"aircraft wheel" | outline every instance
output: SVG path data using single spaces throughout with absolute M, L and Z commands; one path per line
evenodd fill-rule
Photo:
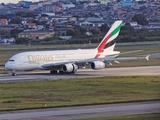
M 53 74 L 57 74 L 57 70 L 51 70 L 50 73 Z
M 12 76 L 16 76 L 16 71 L 14 70 L 12 70 Z
M 12 76 L 16 76 L 16 73 L 12 73 Z
M 60 71 L 59 70 L 59 74 L 64 74 L 66 72 Z

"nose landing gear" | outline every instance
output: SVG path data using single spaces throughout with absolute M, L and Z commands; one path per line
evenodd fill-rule
M 16 76 L 16 71 L 14 70 L 12 70 L 12 76 Z

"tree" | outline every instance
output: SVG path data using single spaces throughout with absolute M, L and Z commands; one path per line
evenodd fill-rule
M 3 37 L 7 35 L 7 32 L 3 30 L 0 29 L 0 37 Z
M 6 19 L 8 18 L 4 15 L 1 15 L 0 13 L 0 18 L 6 18 Z
M 100 30 L 102 33 L 106 33 L 109 29 L 109 28 L 107 24 L 103 24 L 100 28 Z
M 148 25 L 148 22 L 146 18 L 143 14 L 135 14 L 133 18 L 132 19 L 132 20 L 137 22 L 138 24 L 143 25 Z
M 74 35 L 77 37 L 81 37 L 81 38 L 85 36 L 86 30 L 86 29 L 79 26 L 76 26 L 74 29 Z
M 99 34 L 99 31 L 96 29 L 91 29 L 90 32 L 92 32 L 94 34 Z
M 131 23 L 126 23 L 124 27 L 123 25 L 121 30 L 125 30 L 129 32 L 134 31 L 134 28 L 129 24 Z
M 106 11 L 110 10 L 110 7 L 107 6 L 106 9 Z
M 26 13 L 22 11 L 18 12 L 15 14 L 20 17 L 25 17 Z
M 35 14 L 31 12 L 27 12 L 19 11 L 21 12 L 17 12 L 16 15 L 20 17 L 35 17 Z
M 19 35 L 17 34 L 23 31 L 24 30 L 13 29 L 10 31 L 10 35 L 14 37 L 17 37 Z
M 21 19 L 19 18 L 12 18 L 10 21 L 10 23 L 15 24 L 20 24 L 21 23 Z
M 35 17 L 35 14 L 31 12 L 27 12 L 29 13 L 26 13 L 26 17 Z
M 36 25 L 40 25 L 40 22 L 36 20 L 35 21 L 33 18 L 32 23 L 36 23 Z
M 74 31 L 72 30 L 67 30 L 66 35 L 73 36 L 74 36 Z
M 16 41 L 17 44 L 25 44 L 29 42 L 31 40 L 27 38 L 17 38 Z

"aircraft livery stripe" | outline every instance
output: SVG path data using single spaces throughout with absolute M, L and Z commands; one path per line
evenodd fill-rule
M 103 52 L 103 50 L 106 44 L 109 39 L 110 38 L 119 32 L 121 27 L 121 24 L 107 36 L 106 37 L 102 42 L 98 48 L 98 52 Z
M 110 38 L 119 32 L 122 24 L 121 24 L 114 30 L 112 31 L 114 32 L 112 32 L 107 36 L 105 38 L 102 42 L 98 48 L 98 52 L 94 58 L 98 58 L 100 56 L 100 52 L 101 54 L 104 50 L 104 48 L 107 48 L 113 45 L 113 44 L 117 41 L 113 40 L 108 43 L 107 42 L 109 39 Z M 112 41 L 113 41 L 113 42 L 112 43 Z M 107 43 L 107 44 L 106 45 L 106 43 Z
M 99 53 L 98 52 L 94 58 L 98 58 L 101 54 Z
M 109 42 L 105 45 L 105 49 L 115 44 L 116 42 L 116 40 L 113 40 Z
M 122 24 L 121 24 L 111 33 L 111 37 L 115 35 L 115 34 L 119 32 Z
M 102 42 L 98 48 L 98 52 L 103 52 L 103 50 L 105 46 L 105 45 L 110 37 L 111 36 L 111 32 Z

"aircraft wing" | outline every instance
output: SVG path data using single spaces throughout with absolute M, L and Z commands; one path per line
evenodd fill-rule
M 96 61 L 102 61 L 108 63 L 106 62 L 120 61 L 134 60 L 143 59 L 149 60 L 149 55 L 145 57 L 118 57 L 120 58 L 110 57 L 100 58 L 96 58 L 88 59 L 75 62 L 78 63 L 86 63 L 84 62 L 88 63 L 86 62 L 90 63 Z
M 117 61 L 122 61 L 133 60 L 144 59 L 149 60 L 149 55 L 145 57 L 121 57 L 117 58 L 111 57 L 97 58 L 86 59 L 78 61 L 73 61 L 63 62 L 53 63 L 45 64 L 40 67 L 43 67 L 45 69 L 61 69 L 62 66 L 66 64 L 71 63 L 79 65 L 84 64 L 91 63 L 95 61 L 103 61 L 105 63 L 109 63 L 113 62 L 120 63 Z

